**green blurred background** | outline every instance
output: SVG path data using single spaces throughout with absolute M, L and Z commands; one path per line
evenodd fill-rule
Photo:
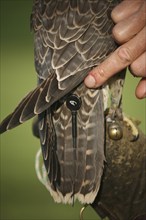
M 2 220 L 20 219 L 42 219 L 59 220 L 64 219 L 68 220 L 79 219 L 79 211 L 82 206 L 78 203 L 73 206 L 56 204 L 50 196 L 48 191 L 45 188 L 38 180 L 35 173 L 34 164 L 35 155 L 40 146 L 39 145 L 39 141 L 32 136 L 31 129 L 32 120 L 13 130 L 2 135 L 0 141 L 0 185 L 1 207 L 0 214 Z M 1 16 L 0 20 L 1 24 L 0 47 L 1 62 L 0 67 L 0 102 L 1 120 L 14 109 L 23 96 L 36 86 L 36 77 L 33 58 L 33 35 L 30 31 L 30 16 L 32 5 L 32 0 L 0 0 L 0 6 Z M 135 87 L 137 83 L 137 79 L 133 78 L 130 74 L 127 74 L 124 93 L 124 111 L 132 117 L 138 119 L 142 122 L 140 127 L 145 133 L 145 100 L 136 100 L 134 93 Z M 86 209 L 84 219 L 98 219 L 93 209 L 89 207 Z

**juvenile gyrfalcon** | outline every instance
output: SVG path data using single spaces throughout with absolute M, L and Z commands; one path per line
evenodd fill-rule
M 107 105 L 107 93 L 103 92 L 106 88 L 105 86 L 97 89 L 88 89 L 82 82 L 92 68 L 102 62 L 117 46 L 112 37 L 111 31 L 113 27 L 113 23 L 110 16 L 112 10 L 121 0 L 35 0 L 31 18 L 31 25 L 34 32 L 35 54 L 35 65 L 38 76 L 38 86 L 23 99 L 13 113 L 8 116 L 0 125 L 0 132 L 2 133 L 22 123 L 38 114 L 38 124 L 39 134 L 44 162 L 48 176 L 48 183 L 51 194 L 57 202 L 72 203 L 76 198 L 83 203 L 92 203 L 94 200 L 99 188 L 104 165 L 104 110 Z M 114 108 L 118 107 L 121 97 L 112 88 L 111 92 Z M 118 93 L 121 90 L 119 86 Z

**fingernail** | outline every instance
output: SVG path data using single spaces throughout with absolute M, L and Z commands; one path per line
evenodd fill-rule
M 93 76 L 92 75 L 88 75 L 85 79 L 85 82 L 86 86 L 90 88 L 95 87 L 96 83 L 96 82 Z

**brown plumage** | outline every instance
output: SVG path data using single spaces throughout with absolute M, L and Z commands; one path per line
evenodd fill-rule
M 95 90 L 86 88 L 83 81 L 86 76 L 91 69 L 103 61 L 117 46 L 112 37 L 111 32 L 113 25 L 110 15 L 112 8 L 121 0 L 57 0 L 35 0 L 31 18 L 31 25 L 34 32 L 35 54 L 35 65 L 38 76 L 38 86 L 25 97 L 14 111 L 0 124 L 0 132 L 2 133 L 22 123 L 38 114 L 38 124 L 39 134 L 44 162 L 48 176 L 48 182 L 51 192 L 56 202 L 72 203 L 76 198 L 83 203 L 92 203 L 99 189 L 104 163 L 104 103 L 106 107 L 103 91 L 103 87 Z M 76 112 L 68 109 L 66 102 L 72 94 L 76 95 L 81 101 L 81 107 Z M 75 114 L 76 120 L 73 125 L 73 114 Z M 74 128 L 76 137 L 73 137 Z

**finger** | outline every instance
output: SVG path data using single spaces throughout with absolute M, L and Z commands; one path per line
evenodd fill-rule
M 111 14 L 111 16 L 114 22 L 117 23 L 127 18 L 139 10 L 139 9 L 143 3 L 145 1 L 141 0 L 133 1 L 131 0 L 129 4 L 129 0 L 124 0 L 126 1 L 123 1 L 114 8 Z
M 135 60 L 130 66 L 130 71 L 133 75 L 142 77 L 146 77 L 146 52 L 145 52 Z
M 133 38 L 138 32 L 140 32 L 145 25 L 146 23 L 146 18 L 145 14 L 146 8 L 146 1 L 145 1 L 141 8 L 138 11 L 127 18 L 122 20 L 122 21 L 115 25 L 112 31 L 113 35 L 113 36 L 118 43 L 122 44 Z
M 102 63 L 98 66 L 93 69 L 85 79 L 85 85 L 90 88 L 95 88 L 100 86 L 109 78 L 113 75 L 120 71 L 131 64 L 134 61 L 146 50 L 145 36 L 146 26 L 143 30 L 132 39 L 128 42 L 124 44 L 120 47 L 113 53 Z
M 146 78 L 142 78 L 139 83 L 136 89 L 135 93 L 137 98 L 142 99 L 142 98 L 146 98 Z

